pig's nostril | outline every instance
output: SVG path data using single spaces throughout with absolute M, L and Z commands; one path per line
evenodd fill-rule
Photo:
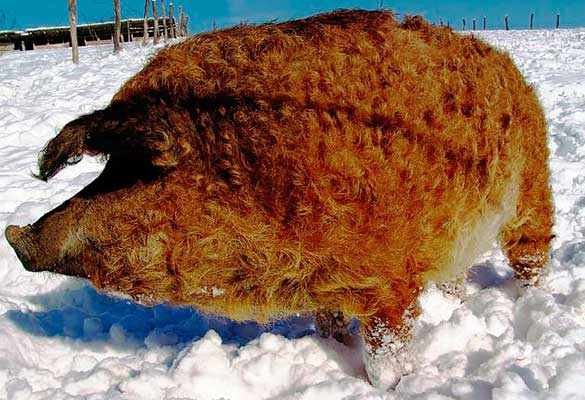
M 17 243 L 21 235 L 21 233 L 24 229 L 20 227 L 13 225 L 11 225 L 7 227 L 5 231 L 5 235 L 9 243 L 14 247 L 14 244 Z

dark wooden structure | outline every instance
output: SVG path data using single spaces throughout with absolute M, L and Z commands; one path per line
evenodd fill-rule
M 5 48 L 12 42 L 14 50 L 32 50 L 36 47 L 65 44 L 71 45 L 69 26 L 55 27 L 35 28 L 24 31 L 8 31 L 0 32 L 0 46 Z M 109 22 L 88 24 L 81 24 L 77 26 L 77 37 L 79 46 L 85 46 L 89 44 L 95 44 L 102 41 L 112 42 L 114 33 L 114 21 Z M 122 20 L 121 36 L 125 42 L 131 41 L 138 37 L 142 38 L 144 30 L 143 19 L 130 19 Z M 148 18 L 148 33 L 149 37 L 154 36 L 154 18 Z M 177 21 L 169 17 L 166 21 L 167 26 L 172 26 L 177 29 Z M 162 24 L 159 24 L 159 36 L 162 36 Z

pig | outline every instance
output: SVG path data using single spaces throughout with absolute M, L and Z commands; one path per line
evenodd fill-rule
M 389 11 L 342 10 L 293 21 L 231 28 L 200 34 L 163 49 L 116 93 L 107 107 L 74 120 L 46 145 L 40 156 L 38 178 L 45 181 L 86 155 L 106 157 L 104 172 L 82 191 L 29 226 L 8 226 L 6 236 L 27 271 L 46 271 L 86 279 L 100 291 L 125 293 L 141 304 L 168 303 L 193 306 L 207 312 L 242 320 L 268 321 L 296 313 L 316 313 L 319 332 L 345 341 L 349 317 L 359 318 L 365 366 L 371 383 L 381 388 L 391 388 L 409 368 L 409 337 L 419 311 L 416 298 L 431 281 L 453 293 L 460 293 L 467 268 L 498 240 L 520 284 L 537 286 L 548 261 L 553 222 L 548 166 L 547 128 L 539 100 L 508 55 L 474 37 L 431 25 L 416 15 L 399 20 Z

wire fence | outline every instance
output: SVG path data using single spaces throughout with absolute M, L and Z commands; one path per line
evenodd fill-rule
M 486 15 L 478 21 L 476 18 L 471 19 L 471 24 L 468 25 L 468 20 L 465 18 L 461 18 L 460 25 L 453 25 L 450 20 L 447 20 L 445 24 L 443 18 L 439 18 L 439 25 L 445 25 L 454 29 L 458 29 L 460 27 L 461 31 L 470 30 L 476 31 L 477 30 L 502 29 L 500 27 L 494 28 L 490 27 Z M 531 30 L 535 28 L 535 13 L 531 12 L 528 19 L 528 25 L 517 25 L 521 29 L 529 29 Z M 555 29 L 560 29 L 561 27 L 560 13 L 557 13 L 551 20 Z M 503 19 L 499 22 L 503 21 L 504 25 L 503 26 L 505 30 L 509 30 L 512 28 L 511 24 L 511 20 L 508 15 L 504 15 Z
M 501 29 L 501 25 L 498 23 L 504 22 L 503 28 L 506 30 L 512 29 L 510 15 L 504 15 L 502 19 L 497 21 L 493 27 L 489 25 L 487 16 L 484 16 L 480 19 L 472 18 L 469 26 L 467 18 L 461 18 L 458 24 L 453 24 L 449 19 L 439 18 L 437 25 L 447 26 L 453 29 L 470 30 L 474 31 L 479 30 Z M 533 10 L 529 15 L 529 16 L 527 25 L 520 24 L 515 27 L 518 29 L 529 29 L 531 30 L 535 28 L 535 13 Z M 557 29 L 561 28 L 561 17 L 559 12 L 554 15 L 554 13 L 550 20 L 553 24 L 546 27 L 539 27 L 539 29 L 548 29 L 553 26 Z M 389 9 L 384 0 L 376 0 L 376 7 L 379 9 Z

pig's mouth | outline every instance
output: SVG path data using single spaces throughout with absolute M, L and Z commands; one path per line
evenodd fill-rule
M 35 251 L 31 235 L 32 226 L 28 225 L 23 227 L 12 225 L 6 228 L 5 235 L 8 242 L 12 247 L 25 269 L 32 272 L 36 272 L 42 270 L 37 268 L 33 264 L 33 259 L 35 255 Z

